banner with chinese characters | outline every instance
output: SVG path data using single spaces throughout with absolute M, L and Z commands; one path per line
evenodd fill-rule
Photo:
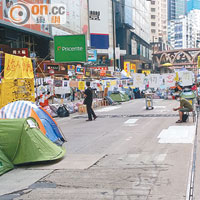
M 160 84 L 160 76 L 162 75 L 156 74 L 150 74 L 149 77 L 149 87 L 151 88 L 155 88 L 155 89 L 159 88 Z
M 193 84 L 193 73 L 190 71 L 181 71 L 183 72 L 179 72 L 180 80 L 182 84 L 180 85 L 185 86 L 189 86 Z
M 175 73 L 172 73 L 168 74 L 163 74 L 163 75 L 165 82 L 166 87 L 170 87 L 175 86 L 175 80 L 176 74 Z
M 133 86 L 136 87 L 141 88 L 139 89 L 144 89 L 145 88 L 144 81 L 145 75 L 143 74 L 135 73 L 137 74 L 132 74 L 133 80 L 134 81 Z
M 78 84 L 78 88 L 80 91 L 84 91 L 85 89 L 85 82 L 83 81 L 79 81 Z
M 34 78 L 32 63 L 30 58 L 17 56 L 9 54 L 5 54 L 5 61 L 4 74 L 4 78 L 7 79 L 27 78 Z
M 34 81 L 34 79 L 3 79 L 1 85 L 1 108 L 9 103 L 20 100 L 22 100 L 34 102 L 35 100 Z

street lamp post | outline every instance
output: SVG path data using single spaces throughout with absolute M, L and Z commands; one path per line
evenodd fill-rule
M 114 1 L 116 0 L 112 0 L 112 20 L 113 28 L 112 26 L 113 30 L 113 58 L 114 72 L 116 69 L 116 58 L 115 53 L 116 41 L 115 43 L 116 38 L 115 23 L 115 2 Z

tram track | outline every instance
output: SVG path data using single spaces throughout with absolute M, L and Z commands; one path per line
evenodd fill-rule
M 191 164 L 189 172 L 188 186 L 187 191 L 186 200 L 195 200 L 194 192 L 195 186 L 196 167 L 197 156 L 198 140 L 198 125 L 199 113 L 198 111 L 196 115 L 196 119 L 195 122 L 196 120 L 195 127 L 196 125 L 195 134 L 193 149 L 192 153 Z

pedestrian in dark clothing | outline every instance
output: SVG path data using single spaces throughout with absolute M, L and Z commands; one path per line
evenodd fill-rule
M 92 115 L 94 119 L 94 121 L 97 117 L 94 112 L 92 108 L 92 100 L 93 102 L 92 90 L 90 86 L 90 82 L 86 82 L 87 89 L 85 90 L 84 95 L 85 96 L 84 103 L 86 105 L 87 109 L 88 116 L 88 120 L 85 121 L 92 121 Z

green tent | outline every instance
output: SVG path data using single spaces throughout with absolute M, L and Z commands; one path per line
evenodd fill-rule
M 111 99 L 115 102 L 122 102 L 129 101 L 130 100 L 127 94 L 124 93 L 124 94 L 120 92 L 118 93 L 112 93 L 110 96 Z
M 5 155 L 14 165 L 19 164 L 35 162 L 42 161 L 46 161 L 55 160 L 63 157 L 65 153 L 65 149 L 55 144 L 48 139 L 40 130 L 36 121 L 32 118 L 28 118 L 26 119 L 6 119 L 0 120 L 0 148 Z
M 14 168 L 13 164 L 11 163 L 1 150 L 0 151 L 0 175 L 1 175 L 10 170 Z

